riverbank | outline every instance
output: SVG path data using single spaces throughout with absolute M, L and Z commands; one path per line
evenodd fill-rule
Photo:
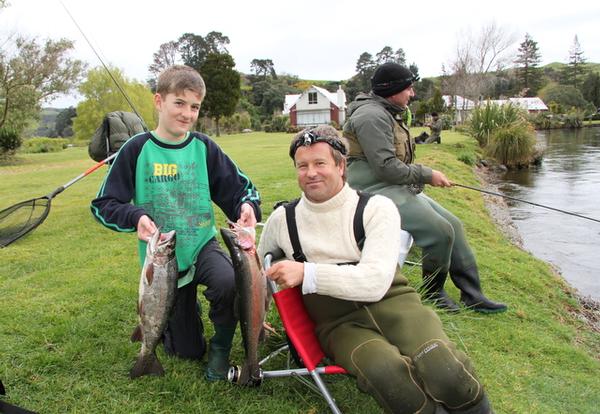
M 501 233 L 517 247 L 526 251 L 523 246 L 523 240 L 518 230 L 511 217 L 509 207 L 504 198 L 482 193 L 485 205 L 492 219 Z M 587 325 L 592 331 L 600 333 L 600 301 L 594 299 L 588 296 L 582 295 L 573 288 L 566 289 L 566 293 L 573 296 L 578 302 L 579 306 L 568 310 L 569 312 Z M 481 166 L 475 166 L 474 171 L 481 183 L 481 188 L 491 192 L 502 193 L 497 184 L 500 182 L 498 174 L 489 168 Z M 564 278 L 559 268 L 552 264 L 547 262 L 556 276 L 564 280 L 567 285 L 568 283 Z

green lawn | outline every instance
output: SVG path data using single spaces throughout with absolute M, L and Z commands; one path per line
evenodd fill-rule
M 0 252 L 0 377 L 7 389 L 6 401 L 43 413 L 326 413 L 327 404 L 295 379 L 270 379 L 259 388 L 245 389 L 224 383 L 209 384 L 202 378 L 203 364 L 167 357 L 159 347 L 159 356 L 166 370 L 166 376 L 129 380 L 128 372 L 140 347 L 128 341 L 137 318 L 136 309 L 139 268 L 134 235 L 108 231 L 93 220 L 88 207 L 105 173 L 104 167 L 54 198 L 50 215 L 40 227 Z M 479 261 L 484 288 L 491 298 L 510 304 L 509 312 L 488 317 L 470 312 L 441 316 L 450 336 L 471 356 L 497 413 L 600 413 L 600 334 L 591 332 L 572 312 L 579 307 L 563 281 L 552 274 L 549 266 L 510 244 L 492 224 L 479 193 L 463 189 L 432 189 L 426 191 L 462 219 Z M 287 151 L 291 135 L 255 133 L 220 137 L 217 141 L 261 189 L 265 217 L 270 214 L 273 202 L 298 196 L 294 173 Z M 69 148 L 58 154 L 21 154 L 16 165 L 0 165 L 0 210 L 22 200 L 47 194 L 93 165 L 85 148 Z M 476 151 L 473 142 L 458 133 L 444 132 L 442 146 L 418 146 L 419 161 L 443 171 L 456 183 L 479 185 L 471 168 L 457 160 L 457 155 Z M 371 398 L 357 390 L 351 377 L 337 376 L 326 379 L 343 412 L 365 414 L 380 411 Z M 241 336 L 237 333 L 232 359 L 239 363 L 243 358 Z M 282 339 L 271 337 L 263 347 L 265 352 L 274 348 Z M 410 279 L 417 284 L 419 268 L 405 267 Z M 448 282 L 448 292 L 457 299 L 458 291 Z M 283 358 L 268 366 L 274 369 L 284 366 Z M 280 327 L 273 309 L 268 320 Z M 218 225 L 224 225 L 224 216 L 218 214 Z

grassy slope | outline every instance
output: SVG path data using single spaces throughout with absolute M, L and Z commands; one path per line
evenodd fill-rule
M 166 357 L 160 348 L 159 356 L 167 372 L 166 377 L 128 380 L 127 373 L 140 346 L 127 341 L 136 320 L 135 307 L 139 266 L 135 251 L 135 237 L 130 234 L 118 234 L 105 229 L 93 221 L 88 206 L 101 181 L 104 172 L 97 172 L 57 196 L 48 219 L 29 235 L 0 252 L 0 377 L 7 388 L 9 401 L 43 413 L 155 413 L 211 412 L 244 413 L 305 413 L 328 412 L 325 402 L 292 379 L 267 380 L 259 389 L 241 389 L 225 384 L 208 384 L 201 376 L 202 364 Z M 598 413 L 600 381 L 600 335 L 589 332 L 569 311 L 578 306 L 568 293 L 565 283 L 552 274 L 550 267 L 511 245 L 490 222 L 479 193 L 461 189 L 426 190 L 463 220 L 480 264 L 485 289 L 491 298 L 510 303 L 510 311 L 502 315 L 484 316 L 468 312 L 442 317 L 449 334 L 472 358 L 498 413 Z M 289 135 L 257 133 L 222 137 L 218 141 L 246 173 L 252 177 L 263 193 L 265 215 L 269 214 L 274 201 L 293 198 L 298 194 L 290 159 L 286 157 Z M 0 209 L 22 200 L 50 192 L 92 165 L 84 148 L 72 148 L 57 154 L 23 155 L 17 166 L 0 166 Z M 470 168 L 456 160 L 456 153 L 475 150 L 465 137 L 445 131 L 443 146 L 419 146 L 419 161 L 443 170 L 456 182 L 478 185 Z M 369 397 L 357 391 L 351 378 L 337 377 L 327 379 L 344 412 L 369 413 L 379 411 Z M 233 358 L 240 363 L 243 353 L 238 333 Z M 418 269 L 407 267 L 410 279 L 418 283 Z M 279 339 L 271 339 L 264 348 L 272 349 Z M 457 290 L 449 283 L 449 293 L 457 298 Z M 269 319 L 278 324 L 272 310 Z M 225 220 L 219 214 L 218 224 Z

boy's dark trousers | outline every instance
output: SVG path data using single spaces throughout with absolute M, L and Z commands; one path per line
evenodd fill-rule
M 235 294 L 235 283 L 234 272 L 230 258 L 226 254 L 220 247 L 217 240 L 212 238 L 199 253 L 196 260 L 194 278 L 190 283 L 178 289 L 173 310 L 164 334 L 164 341 L 165 353 L 189 359 L 201 359 L 206 351 L 206 343 L 201 316 L 201 310 L 197 298 L 197 288 L 199 284 L 207 287 L 203 293 L 210 305 L 209 316 L 214 325 L 225 326 L 235 326 L 236 320 L 233 311 L 233 306 Z

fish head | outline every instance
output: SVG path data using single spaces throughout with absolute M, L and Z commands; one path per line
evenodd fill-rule
M 154 260 L 162 260 L 167 261 L 174 257 L 175 253 L 176 237 L 176 232 L 173 230 L 166 233 L 161 233 L 159 228 L 149 239 L 146 250 L 146 257 L 152 258 Z
M 255 249 L 255 241 L 256 233 L 254 227 L 244 227 L 236 223 L 232 222 L 228 222 L 230 229 L 229 229 L 234 236 L 236 244 L 242 249 L 248 251 Z

